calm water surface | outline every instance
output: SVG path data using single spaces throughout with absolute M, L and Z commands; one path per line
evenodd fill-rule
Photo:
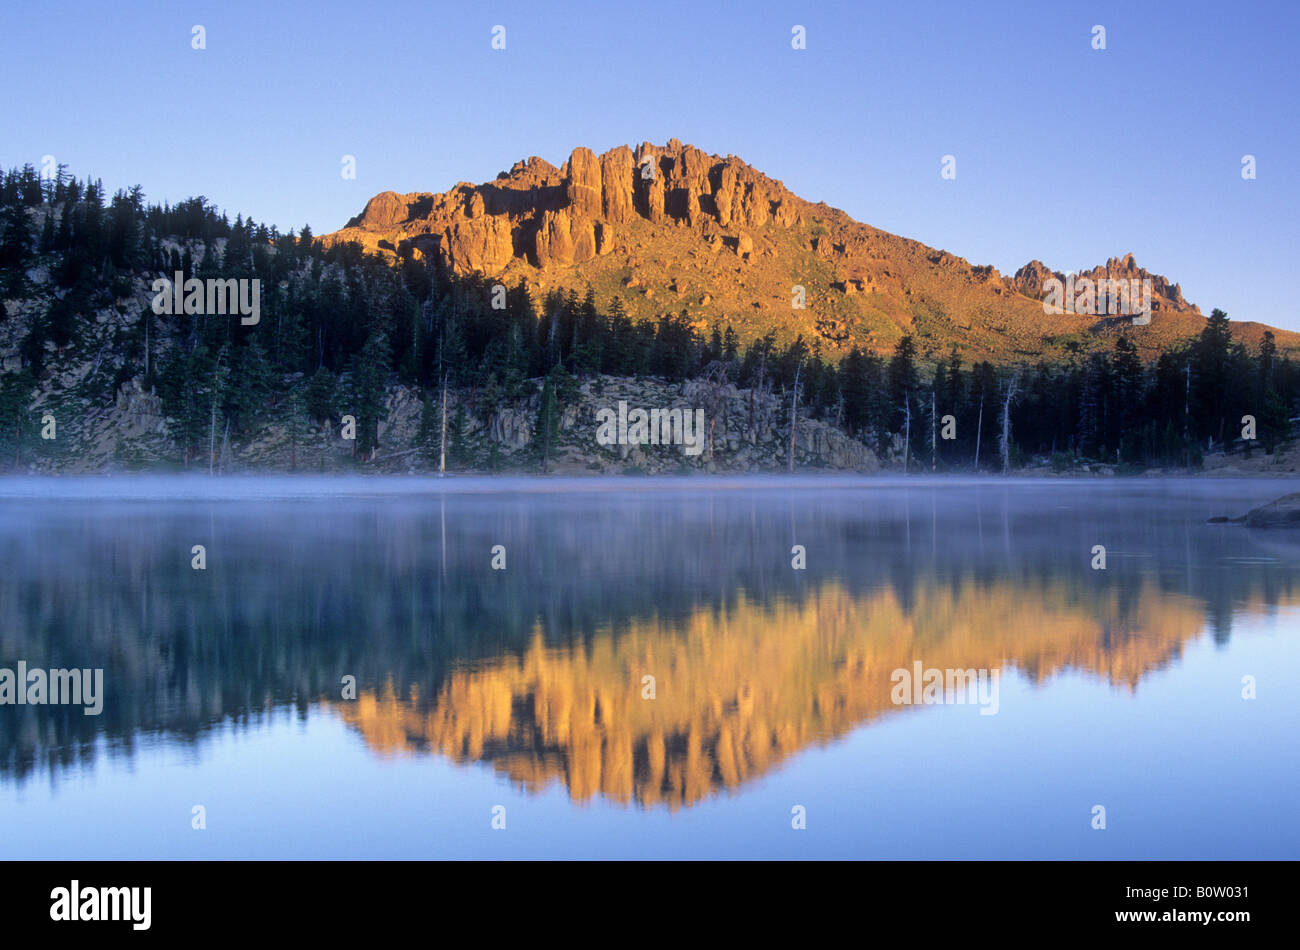
M 0 705 L 0 858 L 691 857 L 1044 858 L 1300 857 L 1300 536 L 1204 524 L 1300 488 L 1285 481 L 555 480 L 130 479 L 0 480 L 0 667 L 104 669 L 104 708 Z M 922 668 L 1000 670 L 996 715 L 977 703 L 896 704 L 892 672 Z M 207 570 L 191 569 L 196 544 L 206 546 Z M 1106 570 L 1092 569 L 1094 545 L 1106 546 Z M 792 569 L 792 546 L 805 548 L 806 570 Z M 494 545 L 505 546 L 506 570 L 492 569 Z M 1106 830 L 1092 828 L 1094 805 L 1106 808 Z M 191 828 L 196 804 L 206 810 L 206 830 Z M 806 814 L 806 830 L 791 828 L 796 805 Z

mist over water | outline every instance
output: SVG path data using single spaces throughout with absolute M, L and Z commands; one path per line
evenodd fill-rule
M 1300 486 L 1289 481 L 801 478 L 535 479 L 131 478 L 0 481 L 0 667 L 103 668 L 103 714 L 90 718 L 79 707 L 0 705 L 0 857 L 1294 857 L 1300 848 L 1297 679 L 1300 675 L 1300 537 L 1204 523 L 1210 515 L 1235 515 Z M 896 669 L 1001 670 L 996 715 L 971 703 L 899 704 L 890 697 Z M 1107 808 L 1106 831 L 1089 827 L 1095 804 Z M 190 828 L 193 805 L 206 807 L 207 830 Z M 491 829 L 493 806 L 506 806 L 507 830 Z M 807 830 L 791 829 L 792 807 L 805 806 Z M 205 546 L 206 570 L 191 568 L 193 546 Z M 1242 699 L 1243 676 L 1256 678 L 1257 699 Z M 1093 570 L 1094 545 L 1106 547 L 1106 570 Z M 356 699 L 343 699 L 342 677 L 356 677 Z M 792 569 L 793 547 L 802 545 L 807 569 Z M 496 545 L 504 546 L 505 570 L 492 569 Z

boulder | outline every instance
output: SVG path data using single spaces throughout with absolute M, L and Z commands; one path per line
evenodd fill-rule
M 1249 511 L 1245 516 L 1245 522 L 1249 527 L 1264 528 L 1300 528 L 1300 493 L 1291 493 L 1267 504 Z

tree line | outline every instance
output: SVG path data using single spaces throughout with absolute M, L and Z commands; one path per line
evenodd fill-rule
M 147 304 L 114 331 L 108 368 L 86 385 L 86 397 L 111 402 L 122 382 L 137 379 L 161 397 L 186 465 L 210 463 L 218 442 L 250 437 L 273 420 L 284 422 L 297 440 L 312 419 L 337 425 L 344 412 L 356 416 L 356 451 L 364 456 L 376 450 L 386 391 L 394 381 L 419 388 L 426 400 L 426 442 L 447 389 L 458 393 L 457 407 L 446 423 L 457 447 L 469 412 L 485 420 L 504 405 L 539 395 L 534 444 L 543 457 L 551 451 L 561 409 L 584 378 L 607 375 L 721 382 L 777 397 L 787 427 L 792 419 L 820 418 L 914 470 L 1006 470 L 1043 457 L 1063 468 L 1085 458 L 1132 467 L 1197 465 L 1206 449 L 1239 443 L 1243 416 L 1254 417 L 1258 444 L 1267 451 L 1288 435 L 1300 387 L 1296 369 L 1268 332 L 1254 353 L 1233 337 L 1227 314 L 1214 310 L 1201 333 L 1144 362 L 1125 334 L 1062 362 L 1014 366 L 966 365 L 956 345 L 947 353 L 921 353 L 909 335 L 886 357 L 857 348 L 828 354 L 818 338 L 741 340 L 725 319 L 701 334 L 685 312 L 635 320 L 618 297 L 600 302 L 593 291 L 554 290 L 536 300 L 522 280 L 509 288 L 483 275 L 458 276 L 412 252 L 386 258 L 349 243 L 327 247 L 306 227 L 287 234 L 239 215 L 232 222 L 201 195 L 174 206 L 147 204 L 139 186 L 107 196 L 101 182 L 74 178 L 61 166 L 44 178 L 28 165 L 0 175 L 0 286 L 9 300 L 37 302 L 19 347 L 21 365 L 0 376 L 0 450 L 17 454 L 31 430 L 31 393 L 50 382 L 52 356 L 86 354 L 96 311 L 133 309 L 156 276 L 261 280 L 261 323 L 244 327 L 237 314 L 155 314 Z M 39 288 L 29 275 L 36 267 L 49 275 Z

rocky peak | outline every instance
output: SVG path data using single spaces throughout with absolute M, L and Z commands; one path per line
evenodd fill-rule
M 516 259 L 539 268 L 577 264 L 610 251 L 621 227 L 639 218 L 658 225 L 702 230 L 711 226 L 738 245 L 747 238 L 742 229 L 774 224 L 787 229 L 799 221 L 808 204 L 736 157 L 710 155 L 675 138 L 660 146 L 644 141 L 633 150 L 624 144 L 598 155 L 586 147 L 577 147 L 559 169 L 540 158 L 531 156 L 482 186 L 462 182 L 446 193 L 378 194 L 340 231 L 328 236 L 326 241 L 358 241 L 372 250 L 412 250 L 418 255 L 438 255 L 453 271 L 496 273 Z
M 1156 311 L 1177 311 L 1199 314 L 1199 309 L 1185 300 L 1178 284 L 1171 282 L 1164 276 L 1150 272 L 1136 264 L 1133 253 L 1127 253 L 1121 257 L 1111 257 L 1102 265 L 1075 274 L 1075 280 L 1087 278 L 1095 282 L 1104 279 L 1151 281 L 1152 295 L 1152 309 Z M 1038 260 L 1033 260 L 1018 270 L 1010 283 L 1014 289 L 1027 296 L 1039 299 L 1044 298 L 1046 282 L 1051 279 L 1059 280 L 1064 286 L 1068 278 L 1065 273 L 1052 270 Z
M 1033 351 L 1061 349 L 1070 334 L 1108 334 L 1124 326 L 1147 352 L 1199 332 L 1205 317 L 1185 300 L 1178 285 L 1139 266 L 1132 254 L 1121 254 L 1075 278 L 1151 281 L 1151 307 L 1160 317 L 1141 325 L 1109 318 L 1091 310 L 1047 313 L 1043 306 L 1048 281 L 1067 276 L 1035 259 L 1007 277 L 989 265 L 974 264 L 957 254 L 871 227 L 828 205 L 809 203 L 732 154 L 722 157 L 671 139 L 617 146 L 600 153 L 585 147 L 574 148 L 558 166 L 536 156 L 521 160 L 483 184 L 461 182 L 442 193 L 380 194 L 326 242 L 356 241 L 369 250 L 438 260 L 456 274 L 478 273 L 538 293 L 591 290 L 604 300 L 617 296 L 633 319 L 658 320 L 668 313 L 685 314 L 699 333 L 727 324 L 745 341 L 771 333 L 784 343 L 801 336 L 834 353 L 857 347 L 879 354 L 889 353 L 906 333 L 916 336 L 926 354 L 958 344 L 971 359 L 1016 360 Z M 1244 340 L 1263 332 L 1241 324 Z

